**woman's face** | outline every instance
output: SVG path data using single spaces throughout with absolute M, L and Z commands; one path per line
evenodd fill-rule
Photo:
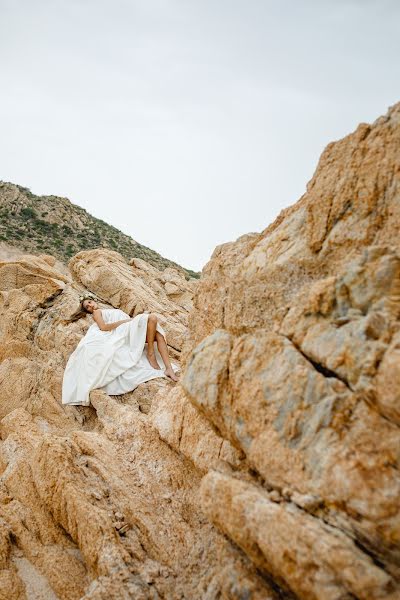
M 98 304 L 93 300 L 89 299 L 85 299 L 83 303 L 82 304 L 83 308 L 87 310 L 87 312 L 92 313 L 93 313 L 94 310 L 98 308 Z

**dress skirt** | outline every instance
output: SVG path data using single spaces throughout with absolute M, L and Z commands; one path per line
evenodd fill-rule
M 101 331 L 96 323 L 92 324 L 68 360 L 64 373 L 62 391 L 62 403 L 73 405 L 90 405 L 89 392 L 94 389 L 103 389 L 108 395 L 118 395 L 134 390 L 139 384 L 158 377 L 166 377 L 164 370 L 166 366 L 159 352 L 156 340 L 153 345 L 157 361 L 160 366 L 160 370 L 153 368 L 146 357 L 147 347 L 146 341 L 148 313 L 143 313 L 136 316 L 128 322 L 120 325 L 112 331 Z M 129 319 L 129 315 L 120 309 L 102 309 L 102 315 L 105 323 L 115 322 L 120 320 Z M 167 339 L 164 330 L 158 322 L 156 328 Z M 171 361 L 172 369 L 176 371 L 180 368 Z

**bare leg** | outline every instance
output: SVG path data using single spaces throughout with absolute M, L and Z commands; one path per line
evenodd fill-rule
M 160 370 L 160 367 L 156 359 L 154 348 L 154 343 L 156 331 L 157 321 L 157 317 L 155 314 L 151 313 L 148 318 L 147 327 L 146 337 L 147 347 L 147 357 L 152 367 L 156 369 Z
M 155 337 L 156 335 L 157 346 L 160 354 L 163 360 L 165 365 L 166 365 L 165 374 L 171 378 L 175 381 L 178 381 L 178 377 L 176 376 L 174 372 L 169 358 L 167 346 L 164 336 L 160 332 L 156 331 Z

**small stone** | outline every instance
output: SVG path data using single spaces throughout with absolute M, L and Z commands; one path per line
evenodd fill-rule
M 124 535 L 130 528 L 130 526 L 129 524 L 124 524 L 120 529 L 119 527 L 118 532 L 120 535 Z
M 310 494 L 305 495 L 294 492 L 292 495 L 291 500 L 296 504 L 305 510 L 309 511 L 313 511 L 321 505 L 321 499 L 317 496 Z
M 281 496 L 277 490 L 271 490 L 273 491 L 269 492 L 268 496 L 271 501 L 274 502 L 278 503 L 282 501 L 282 497 Z
M 385 329 L 385 316 L 378 312 L 374 312 L 369 314 L 366 320 L 364 328 L 365 333 L 368 338 L 373 339 L 379 339 L 380 336 Z
M 345 316 L 343 317 L 339 317 L 335 319 L 334 318 L 333 325 L 339 327 L 346 324 L 350 322 L 350 317 Z

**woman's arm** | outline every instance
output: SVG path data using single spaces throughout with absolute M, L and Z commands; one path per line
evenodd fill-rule
M 101 309 L 97 309 L 93 311 L 92 315 L 94 320 L 97 324 L 100 330 L 105 331 L 110 331 L 114 329 L 123 323 L 129 322 L 131 319 L 127 319 L 118 321 L 113 323 L 105 323 L 102 316 Z

